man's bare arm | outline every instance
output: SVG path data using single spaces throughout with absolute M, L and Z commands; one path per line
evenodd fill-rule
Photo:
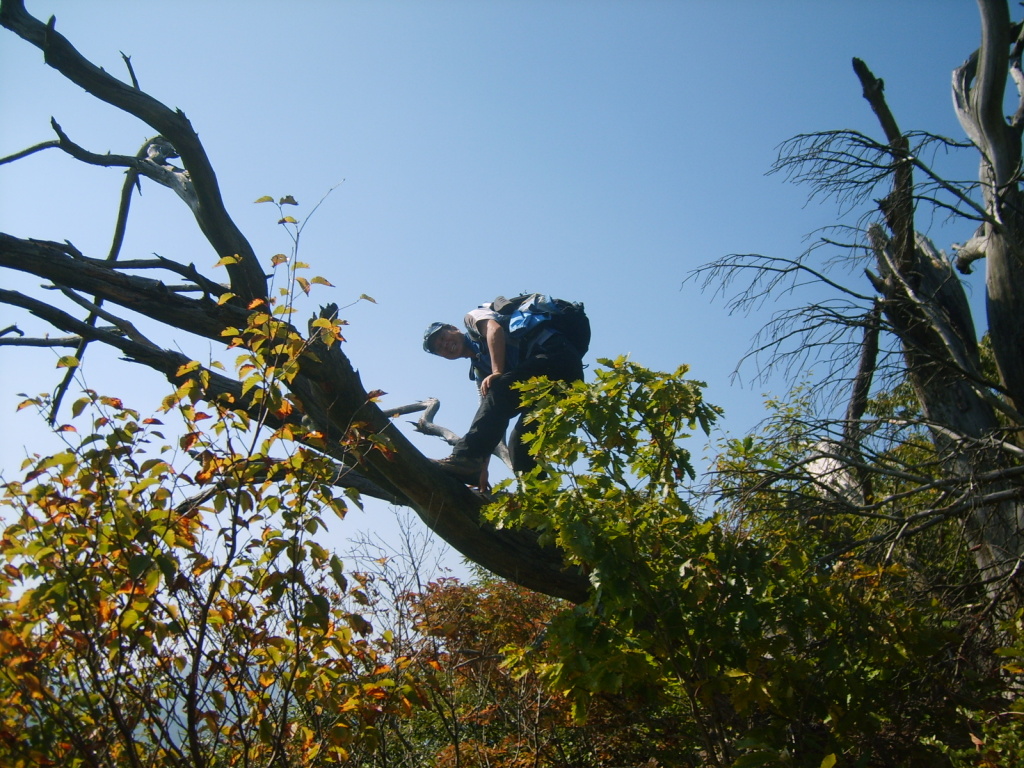
M 493 319 L 486 318 L 480 320 L 477 327 L 486 343 L 491 362 L 491 373 L 480 384 L 481 395 L 486 395 L 493 380 L 504 372 L 506 357 L 506 341 L 505 332 L 501 325 Z

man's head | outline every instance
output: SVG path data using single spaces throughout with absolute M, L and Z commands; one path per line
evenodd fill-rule
M 469 345 L 465 334 L 454 326 L 446 323 L 435 322 L 428 327 L 424 335 L 423 347 L 425 351 L 451 360 L 472 356 L 472 351 Z

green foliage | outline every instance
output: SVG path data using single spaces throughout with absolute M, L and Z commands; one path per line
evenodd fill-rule
M 1002 628 L 1008 645 L 997 652 L 1005 661 L 1002 668 L 1007 684 L 1007 694 L 999 700 L 992 701 L 986 709 L 963 710 L 964 728 L 970 735 L 970 746 L 958 748 L 952 747 L 938 739 L 930 739 L 949 759 L 953 768 L 1012 768 L 1024 764 L 1024 700 L 1019 696 L 1024 674 L 1024 612 L 1020 612 Z
M 827 557 L 835 533 L 808 512 L 808 498 L 788 510 L 777 496 L 762 519 L 756 495 L 742 497 L 747 518 L 700 515 L 685 481 L 693 476 L 690 455 L 682 443 L 698 426 L 707 431 L 719 412 L 702 400 L 700 383 L 684 380 L 685 367 L 673 374 L 655 373 L 622 359 L 603 362 L 592 384 L 578 383 L 567 388 L 540 380 L 524 385 L 523 396 L 536 412 L 536 435 L 531 446 L 541 465 L 488 511 L 500 525 L 528 525 L 564 548 L 595 585 L 590 601 L 554 616 L 542 642 L 512 649 L 509 663 L 519 674 L 536 673 L 551 691 L 566 691 L 580 720 L 608 695 L 682 714 L 676 765 L 790 765 L 817 768 L 821 764 L 932 765 L 938 750 L 920 743 L 921 736 L 958 734 L 956 704 L 979 701 L 983 690 L 956 661 L 963 642 L 943 605 L 920 592 L 919 576 L 903 563 Z M 737 441 L 721 467 L 748 480 L 751 465 L 781 467 L 800 446 L 797 429 L 767 448 L 756 439 Z

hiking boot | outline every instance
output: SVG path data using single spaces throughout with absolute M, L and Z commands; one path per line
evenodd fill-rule
M 480 459 L 458 457 L 452 455 L 446 458 L 437 460 L 431 459 L 432 463 L 446 474 L 468 485 L 478 485 L 484 462 Z

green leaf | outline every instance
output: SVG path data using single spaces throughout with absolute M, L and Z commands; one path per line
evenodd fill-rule
M 128 565 L 128 573 L 131 578 L 136 579 L 145 573 L 153 564 L 153 559 L 149 556 L 142 553 L 131 558 Z
M 341 590 L 347 590 L 347 580 L 343 572 L 343 566 L 342 562 L 336 555 L 332 555 L 329 561 L 329 565 L 332 577 Z
M 72 413 L 73 417 L 78 417 L 91 402 L 90 398 L 81 398 L 74 402 L 72 406 Z

